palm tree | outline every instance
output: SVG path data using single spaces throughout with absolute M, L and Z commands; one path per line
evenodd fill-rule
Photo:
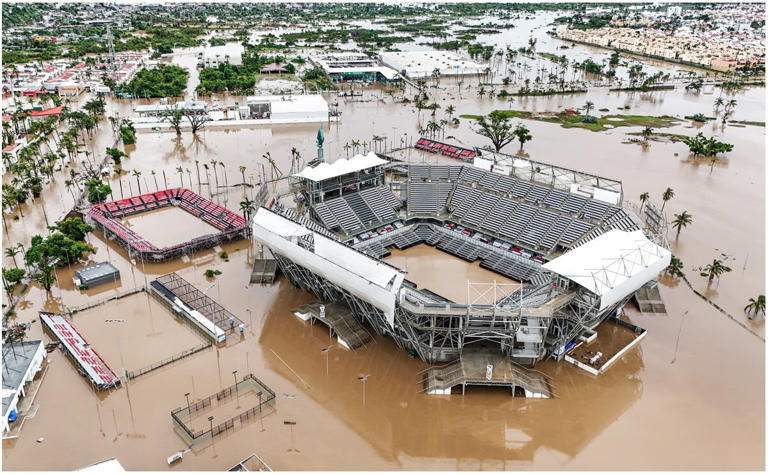
M 136 178 L 137 182 L 138 193 L 141 194 L 140 182 L 139 178 L 141 175 L 141 171 L 137 170 L 132 170 L 132 175 Z
M 750 298 L 748 304 L 744 308 L 744 310 L 751 319 L 750 313 L 754 313 L 756 317 L 757 316 L 762 313 L 765 317 L 765 307 L 766 309 L 765 295 L 760 295 L 756 298 Z
M 683 270 L 684 268 L 683 262 L 677 257 L 673 255 L 670 260 L 669 266 L 665 269 L 665 273 L 666 273 L 673 277 L 680 277 L 684 276 Z
M 6 249 L 5 250 L 5 256 L 10 257 L 12 258 L 14 265 L 14 266 L 18 266 L 15 257 L 19 252 L 19 249 L 16 247 L 10 247 Z
M 179 166 L 176 169 L 176 170 L 180 177 L 181 185 L 180 187 L 184 188 L 183 187 L 183 171 L 184 173 L 183 167 Z
M 213 168 L 215 176 L 216 187 L 218 191 L 219 184 L 218 183 L 218 175 L 216 166 L 218 163 L 218 161 L 213 159 L 211 159 L 210 162 L 213 166 Z
M 716 111 L 719 111 L 720 107 L 722 107 L 724 104 L 725 103 L 722 97 L 718 97 L 714 102 L 714 107 Z
M 587 101 L 584 107 L 585 113 L 585 115 L 589 115 L 589 113 L 594 107 L 594 103 L 591 101 Z
M 246 220 L 249 220 L 250 215 L 254 211 L 255 207 L 255 202 L 251 200 L 247 197 L 244 197 L 242 201 L 239 204 L 239 209 L 243 214 Z
M 679 214 L 675 214 L 672 227 L 677 229 L 676 237 L 678 237 L 681 230 L 687 226 L 692 223 L 692 216 L 687 211 L 683 211 L 683 212 Z
M 228 179 L 225 164 L 223 161 L 220 161 L 219 164 L 223 169 L 224 176 L 225 182 L 225 186 L 228 187 Z
M 153 178 L 153 180 L 156 186 L 156 191 L 159 191 L 159 189 L 156 176 L 156 172 L 155 170 L 151 170 L 151 174 Z
M 448 105 L 445 110 L 449 117 L 449 119 L 452 119 L 452 115 L 455 113 L 455 109 L 456 110 L 454 105 Z
M 648 192 L 643 192 L 639 197 L 641 204 L 640 210 L 642 213 L 642 210 L 646 201 L 650 198 L 650 196 Z
M 663 213 L 666 203 L 674 197 L 674 193 L 673 189 L 668 187 L 664 192 L 662 196 L 663 203 L 661 211 Z
M 714 259 L 712 263 L 708 264 L 704 267 L 700 273 L 701 276 L 707 277 L 710 285 L 712 281 L 716 276 L 719 282 L 720 275 L 731 271 L 731 268 L 724 265 L 722 261 L 718 259 Z
M 243 185 L 244 187 L 246 186 L 246 182 L 245 175 L 246 167 L 241 165 L 240 167 L 239 165 L 239 170 L 241 173 L 243 181 Z
M 653 131 L 651 127 L 645 127 L 643 131 L 641 133 L 644 138 L 645 143 L 647 144 L 650 137 L 651 136 L 653 135 Z

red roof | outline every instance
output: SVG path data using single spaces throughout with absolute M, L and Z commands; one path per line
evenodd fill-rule
M 2 149 L 2 152 L 11 152 L 16 149 L 19 145 L 17 144 L 12 144 L 7 146 Z
M 55 107 L 43 110 L 37 111 L 31 111 L 30 116 L 33 117 L 41 117 L 55 115 L 59 115 L 63 108 L 63 106 Z

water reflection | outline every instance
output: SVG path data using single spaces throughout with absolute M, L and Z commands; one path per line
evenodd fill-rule
M 348 426 L 369 442 L 385 458 L 398 461 L 404 458 L 455 460 L 453 466 L 472 469 L 498 464 L 505 467 L 531 465 L 540 447 L 551 449 L 573 458 L 636 402 L 643 394 L 643 358 L 641 349 L 632 350 L 600 377 L 594 377 L 571 366 L 546 362 L 536 367 L 551 376 L 557 398 L 549 400 L 532 400 L 511 397 L 508 389 L 469 387 L 466 395 L 430 396 L 421 394 L 418 373 L 427 366 L 422 362 L 411 358 L 387 337 L 376 337 L 375 341 L 352 353 L 332 343 L 327 376 L 325 356 L 321 349 L 328 346 L 329 336 L 326 326 L 305 324 L 288 312 L 294 290 L 283 290 L 269 310 L 259 340 L 260 345 L 278 353 L 285 363 L 275 358 L 266 357 L 267 366 L 287 379 L 295 380 L 298 372 L 311 388 L 302 390 L 303 394 L 321 403 Z M 356 378 L 362 373 L 371 373 L 367 382 L 365 406 L 362 403 L 362 389 Z

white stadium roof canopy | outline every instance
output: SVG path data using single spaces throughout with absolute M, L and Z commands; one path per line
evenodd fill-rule
M 295 263 L 305 268 L 376 307 L 384 313 L 389 324 L 393 326 L 396 296 L 399 291 L 405 276 L 404 272 L 368 256 L 344 244 L 312 231 L 304 226 L 262 207 L 258 209 L 253 219 L 253 237 L 276 253 L 285 256 Z M 297 241 L 300 236 L 311 236 L 313 245 L 311 249 Z
M 670 251 L 650 241 L 640 230 L 629 232 L 613 229 L 543 265 L 545 269 L 567 278 L 599 296 L 601 310 L 621 300 L 654 278 L 668 266 L 671 258 Z
M 339 159 L 331 163 L 324 162 L 314 167 L 307 166 L 300 172 L 293 175 L 294 176 L 317 182 L 354 172 L 381 165 L 388 163 L 385 159 L 379 158 L 374 152 L 370 152 L 366 155 L 359 154 L 347 159 Z

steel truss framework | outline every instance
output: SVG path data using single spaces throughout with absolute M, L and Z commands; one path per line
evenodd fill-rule
M 370 324 L 378 334 L 391 336 L 399 347 L 417 354 L 422 360 L 431 363 L 457 359 L 465 346 L 482 343 L 495 345 L 516 363 L 531 365 L 547 357 L 562 359 L 567 345 L 586 330 L 591 329 L 620 310 L 628 300 L 629 296 L 601 310 L 599 296 L 569 280 L 539 268 L 528 287 L 514 289 L 498 284 L 468 284 L 468 303 L 461 304 L 434 297 L 429 291 L 419 290 L 406 283 L 400 288 L 395 307 L 394 324 L 390 326 L 381 310 L 280 254 L 275 252 L 279 268 L 295 286 L 313 293 L 322 301 L 344 301 L 359 321 Z M 642 212 L 634 208 L 627 214 L 642 227 L 649 240 L 668 248 L 665 236 L 666 224 L 662 215 L 648 202 Z M 551 166 L 552 174 L 549 184 L 555 187 L 564 182 L 597 186 L 621 192 L 621 182 Z M 296 221 L 295 212 L 285 209 L 282 216 Z M 440 215 L 431 215 L 432 220 L 441 221 Z M 406 220 L 406 225 L 415 225 L 416 220 Z
M 233 314 L 224 308 L 218 303 L 174 272 L 168 274 L 158 277 L 153 283 L 157 282 L 169 292 L 180 299 L 185 304 L 197 311 L 216 325 L 220 330 L 227 331 L 244 323 Z
M 428 293 L 407 286 L 402 288 L 395 314 L 394 326 L 390 326 L 381 310 L 278 253 L 274 253 L 278 266 L 294 285 L 313 294 L 322 301 L 343 301 L 360 322 L 370 324 L 378 334 L 392 337 L 398 346 L 405 350 L 412 350 L 423 360 L 431 363 L 457 359 L 465 346 L 484 342 L 494 344 L 518 363 L 532 365 L 549 355 L 556 356 L 561 348 L 585 329 L 593 327 L 616 311 L 624 302 L 599 312 L 599 298 L 582 288 L 563 279 L 556 280 L 547 272 L 540 272 L 547 276 L 546 283 L 522 287 L 515 285 L 468 283 L 469 302 L 465 304 L 435 300 Z

